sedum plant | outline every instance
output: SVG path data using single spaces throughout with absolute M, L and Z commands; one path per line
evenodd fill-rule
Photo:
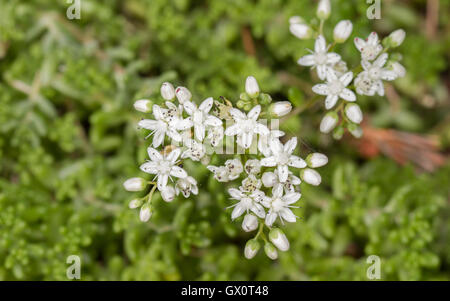
M 353 41 L 360 54 L 360 64 L 352 68 L 348 67 L 346 61 L 334 49 L 348 40 L 353 30 L 353 23 L 349 20 L 343 20 L 337 23 L 333 31 L 333 43 L 327 44 L 324 32 L 325 21 L 329 18 L 331 11 L 330 0 L 321 0 L 318 5 L 316 15 L 319 20 L 318 28 L 311 27 L 299 16 L 290 17 L 290 32 L 299 39 L 315 39 L 314 50 L 308 50 L 311 53 L 302 57 L 296 62 L 301 66 L 306 66 L 316 70 L 318 78 L 324 82 L 313 86 L 312 91 L 318 95 L 325 96 L 325 109 L 329 111 L 323 118 L 320 124 L 320 132 L 325 133 L 333 132 L 333 136 L 336 140 L 341 138 L 346 128 L 355 138 L 360 138 L 363 134 L 362 128 L 358 125 L 363 121 L 363 114 L 357 102 L 357 95 L 373 96 L 377 94 L 384 97 L 385 91 L 383 81 L 391 81 L 404 76 L 406 72 L 404 67 L 399 62 L 401 56 L 389 56 L 389 51 L 401 45 L 405 37 L 405 31 L 401 29 L 396 30 L 381 41 L 377 33 L 373 32 L 365 39 L 357 37 Z
M 225 99 L 215 102 L 211 96 L 197 106 L 193 101 L 191 92 L 185 87 L 174 88 L 172 84 L 166 82 L 161 85 L 161 96 L 165 101 L 162 107 L 145 99 L 137 100 L 134 105 L 136 110 L 152 114 L 154 119 L 143 119 L 138 123 L 139 127 L 150 131 L 146 138 L 152 138 L 151 145 L 146 149 L 150 159 L 140 166 L 141 171 L 155 176 L 149 181 L 140 177 L 130 178 L 124 182 L 124 188 L 129 191 L 148 191 L 144 196 L 130 201 L 129 208 L 140 208 L 140 221 L 147 222 L 153 213 L 152 198 L 157 189 L 164 201 L 170 202 L 181 193 L 186 199 L 192 194 L 198 194 L 197 181 L 182 168 L 185 160 L 191 160 L 207 167 L 216 181 L 222 182 L 241 183 L 241 187 L 228 189 L 229 197 L 236 202 L 227 209 L 233 208 L 230 219 L 235 220 L 243 216 L 242 229 L 247 232 L 257 231 L 256 235 L 246 243 L 244 254 L 246 258 L 251 259 L 256 255 L 260 247 L 260 242 L 264 242 L 264 251 L 269 258 L 278 259 L 277 249 L 286 252 L 289 248 L 289 240 L 279 227 L 287 223 L 295 223 L 298 218 L 291 210 L 301 197 L 299 184 L 303 181 L 314 186 L 321 184 L 321 175 L 313 169 L 326 165 L 329 159 L 321 153 L 311 153 L 305 160 L 294 154 L 297 144 L 297 137 L 293 137 L 283 144 L 279 139 L 286 134 L 278 129 L 278 118 L 287 115 L 292 109 L 291 102 L 285 101 L 272 103 L 270 95 L 260 92 L 259 86 L 254 76 L 248 76 L 245 85 L 245 92 L 241 93 L 237 106 L 243 108 L 244 112 Z M 224 165 L 208 165 L 212 156 L 216 156 Z M 229 154 L 233 155 L 231 159 L 223 160 Z M 170 143 L 164 146 L 167 139 Z

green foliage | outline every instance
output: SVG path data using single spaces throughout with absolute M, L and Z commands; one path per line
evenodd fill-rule
M 332 164 L 324 169 L 323 188 L 303 187 L 302 208 L 295 211 L 303 220 L 283 228 L 291 242 L 291 250 L 273 262 L 260 252 L 251 262 L 243 258 L 242 247 L 251 235 L 240 231 L 240 219 L 232 223 L 225 207 L 231 205 L 225 193 L 227 186 L 212 179 L 206 169 L 187 164 L 186 168 L 199 182 L 199 195 L 188 199 L 178 198 L 169 204 L 155 198 L 155 211 L 150 222 L 141 224 L 136 212 L 126 207 L 132 196 L 122 188 L 123 180 L 138 173 L 137 165 L 145 160 L 147 142 L 135 125 L 141 116 L 132 109 L 133 100 L 147 96 L 157 103 L 160 84 L 168 80 L 190 88 L 196 101 L 222 95 L 236 103 L 247 75 L 254 75 L 262 88 L 276 100 L 290 99 L 296 107 L 303 107 L 310 94 L 309 72 L 294 63 L 311 43 L 297 40 L 288 33 L 288 18 L 294 14 L 314 18 L 316 4 L 312 1 L 240 1 L 149 0 L 111 1 L 81 0 L 81 20 L 68 20 L 65 16 L 67 6 L 64 1 L 36 0 L 32 1 L 0 0 L 0 280 L 66 280 L 67 255 L 80 255 L 82 262 L 82 280 L 246 280 L 250 279 L 279 280 L 366 280 L 366 257 L 374 253 L 382 259 L 382 280 L 450 279 L 449 167 L 444 167 L 433 174 L 419 174 L 410 167 L 401 167 L 387 159 L 363 161 L 349 148 L 349 141 L 332 142 L 317 131 L 321 115 L 315 106 L 283 122 L 282 127 L 289 135 L 301 136 L 307 145 L 328 155 Z M 401 25 L 408 35 L 401 49 L 408 76 L 394 85 L 400 94 L 400 114 L 387 114 L 389 103 L 383 98 L 361 99 L 360 105 L 373 116 L 376 124 L 427 133 L 433 131 L 447 146 L 450 139 L 448 119 L 448 94 L 442 79 L 448 63 L 448 31 L 430 41 L 423 35 L 421 14 L 426 1 L 415 1 L 416 7 L 383 2 L 383 20 L 370 22 L 365 16 L 366 4 L 362 1 L 334 0 L 330 25 L 344 18 L 353 20 L 355 27 L 352 36 L 365 36 L 374 28 L 384 35 Z M 449 4 L 441 0 L 440 27 L 448 30 Z M 356 62 L 359 54 L 351 44 L 340 49 Z M 253 38 L 254 54 L 242 43 L 246 30 Z M 425 97 L 432 100 L 433 106 L 421 102 Z

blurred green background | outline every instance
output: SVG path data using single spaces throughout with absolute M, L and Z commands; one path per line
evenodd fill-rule
M 381 1 L 382 16 L 381 20 L 367 20 L 367 1 L 332 0 L 332 15 L 325 25 L 325 35 L 330 41 L 334 25 L 341 19 L 350 19 L 355 25 L 348 43 L 335 47 L 351 67 L 359 63 L 359 54 L 350 39 L 365 36 L 375 30 L 383 37 L 398 28 L 404 28 L 408 35 L 399 50 L 408 75 L 387 85 L 387 97 L 357 97 L 365 115 L 365 137 L 358 141 L 346 136 L 340 142 L 318 132 L 318 126 L 324 113 L 322 101 L 282 123 L 282 130 L 302 138 L 301 155 L 314 150 L 328 154 L 331 164 L 321 169 L 323 180 L 320 187 L 302 186 L 301 209 L 296 210 L 301 220 L 284 228 L 291 243 L 291 250 L 280 255 L 279 261 L 271 261 L 262 252 L 250 261 L 243 257 L 244 244 L 252 235 L 240 230 L 240 220 L 231 222 L 225 185 L 216 182 L 205 168 L 185 167 L 199 182 L 200 194 L 189 199 L 179 198 L 169 204 L 156 198 L 154 215 L 149 223 L 140 223 L 137 211 L 127 208 L 134 194 L 124 191 L 122 184 L 127 177 L 142 175 L 137 166 L 146 159 L 144 133 L 135 126 L 143 115 L 133 110 L 133 101 L 144 97 L 160 103 L 159 88 L 164 80 L 188 87 L 197 103 L 210 96 L 237 100 L 248 75 L 255 75 L 263 91 L 271 94 L 274 100 L 290 100 L 300 109 L 311 95 L 311 85 L 316 82 L 315 74 L 295 62 L 314 41 L 300 41 L 289 33 L 289 16 L 300 15 L 308 20 L 314 19 L 317 2 L 293 0 L 218 0 L 214 1 L 176 0 L 81 1 L 81 20 L 66 19 L 67 1 L 39 0 L 0 0 L 0 280 L 66 280 L 67 255 L 79 255 L 82 261 L 81 280 L 366 280 L 367 257 L 372 254 L 381 257 L 381 280 L 450 280 L 450 211 L 449 200 L 450 166 L 447 159 L 450 140 L 449 98 L 450 2 L 441 0 Z

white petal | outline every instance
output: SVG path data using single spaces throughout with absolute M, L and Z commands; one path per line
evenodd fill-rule
M 199 109 L 205 113 L 206 115 L 210 111 L 213 105 L 213 99 L 214 98 L 210 97 L 206 99 L 200 104 Z
M 257 118 L 258 118 L 261 111 L 261 107 L 262 106 L 258 105 L 254 107 L 249 111 L 249 113 L 247 115 L 248 118 L 255 120 L 257 120 Z
M 156 162 L 151 161 L 143 163 L 140 167 L 140 169 L 145 172 L 150 174 L 154 174 L 158 173 L 158 166 Z
M 214 116 L 209 115 L 206 119 L 205 121 L 205 125 L 216 127 L 220 126 L 222 125 L 222 121 L 218 118 Z
M 157 130 L 154 135 L 153 138 L 152 144 L 155 148 L 160 146 L 163 143 L 165 135 L 164 131 L 161 131 Z
M 315 43 L 315 52 L 317 53 L 321 52 L 325 52 L 327 50 L 326 47 L 326 43 L 325 38 L 321 35 L 319 35 L 316 40 Z
M 327 68 L 326 75 L 327 82 L 330 83 L 335 81 L 339 79 L 338 78 L 335 72 L 332 68 Z
M 232 198 L 237 200 L 241 200 L 242 196 L 243 198 L 243 193 L 239 190 L 234 188 L 230 188 L 228 191 Z
M 261 160 L 261 165 L 264 166 L 268 167 L 272 167 L 276 165 L 276 158 L 275 156 L 272 156 L 265 158 Z
M 226 129 L 224 134 L 227 136 L 233 136 L 239 133 L 241 129 L 238 123 L 235 124 L 231 126 Z
M 155 149 L 151 147 L 149 147 L 147 148 L 147 152 L 149 156 L 149 158 L 153 161 L 161 161 L 163 158 L 163 156 Z
M 342 92 L 338 96 L 347 101 L 356 101 L 356 96 L 352 90 L 346 88 L 342 90 Z
M 269 129 L 264 125 L 260 123 L 257 123 L 255 127 L 254 132 L 261 135 L 269 135 L 270 133 Z
M 297 137 L 292 137 L 290 140 L 285 143 L 284 148 L 284 152 L 287 153 L 291 154 L 294 150 L 297 144 Z
M 193 115 L 196 110 L 197 110 L 196 105 L 190 101 L 185 101 L 183 104 L 183 106 L 185 110 L 189 115 Z
M 283 194 L 283 185 L 275 185 L 272 190 L 272 194 L 273 198 L 281 198 Z
M 318 65 L 317 67 L 317 71 L 318 77 L 322 80 L 324 80 L 326 78 L 326 74 L 327 66 L 325 65 Z
M 237 120 L 246 119 L 246 115 L 242 112 L 239 110 L 235 108 L 231 108 L 229 111 L 230 114 L 234 120 Z
M 339 97 L 336 95 L 328 95 L 325 100 L 325 108 L 328 110 L 334 107 L 337 102 L 337 101 Z
M 231 215 L 232 220 L 233 220 L 242 215 L 245 211 L 245 210 L 244 206 L 240 203 L 238 203 L 234 208 Z
M 155 130 L 158 126 L 158 121 L 154 120 L 147 119 L 143 119 L 138 122 L 138 126 L 143 128 L 146 129 L 151 130 Z
M 158 174 L 157 184 L 158 190 L 162 191 L 167 185 L 168 179 L 168 175 L 166 174 L 160 174 L 159 176 Z
M 341 58 L 339 54 L 332 52 L 327 54 L 327 63 L 333 65 L 340 61 Z
M 314 65 L 315 61 L 314 55 L 310 54 L 311 55 L 306 55 L 300 58 L 297 62 L 299 65 L 306 66 L 310 66 Z
M 172 128 L 169 128 L 167 132 L 167 136 L 171 138 L 172 139 L 177 142 L 181 142 L 182 140 L 182 138 L 181 134 L 180 134 Z
M 170 173 L 170 175 L 174 176 L 175 177 L 182 178 L 186 178 L 188 176 L 186 171 L 182 168 L 178 166 L 172 166 Z
M 155 104 L 155 106 L 154 104 L 152 110 L 154 117 L 158 120 L 159 120 L 163 117 L 162 114 L 162 110 L 159 106 Z
M 242 135 L 242 146 L 245 148 L 249 148 L 251 146 L 253 137 L 253 133 L 248 133 L 244 132 Z
M 363 39 L 359 38 L 355 38 L 354 41 L 354 43 L 357 49 L 360 51 L 366 46 L 366 42 Z
M 386 53 L 384 53 L 380 55 L 373 63 L 373 65 L 378 67 L 380 68 L 384 66 L 388 58 L 388 54 Z
M 250 210 L 258 216 L 258 217 L 263 218 L 265 217 L 265 212 L 264 208 L 259 204 L 257 203 L 256 202 Z
M 174 163 L 175 163 L 179 156 L 180 156 L 181 150 L 180 148 L 175 148 L 177 149 L 172 150 L 167 156 L 166 160 L 171 162 Z
M 392 81 L 392 80 L 396 79 L 397 75 L 398 74 L 394 71 L 386 70 L 383 69 L 381 72 L 381 79 L 388 81 Z
M 349 71 L 351 72 L 348 72 L 341 76 L 339 79 L 341 81 L 344 86 L 348 86 L 352 80 L 353 78 L 353 72 Z
M 372 45 L 376 45 L 378 42 L 378 36 L 376 32 L 372 32 L 369 36 L 367 42 Z
M 195 138 L 198 139 L 199 141 L 203 141 L 205 137 L 205 128 L 204 126 L 200 124 L 196 124 L 195 128 L 194 126 Z
M 277 215 L 277 214 L 272 212 L 268 214 L 267 213 L 265 220 L 265 224 L 270 227 L 275 222 Z
M 306 162 L 301 158 L 297 156 L 291 155 L 289 159 L 289 161 L 288 165 L 295 168 L 303 168 L 307 166 Z
M 295 216 L 289 208 L 283 208 L 279 213 L 283 219 L 287 221 L 288 222 L 296 222 L 296 218 Z
M 325 84 L 317 84 L 312 87 L 312 91 L 317 94 L 322 95 L 327 95 L 329 93 L 328 86 Z
M 286 165 L 278 165 L 277 168 L 279 179 L 280 182 L 283 183 L 287 181 L 289 173 L 288 166 Z
M 385 92 L 383 82 L 380 80 L 375 83 L 376 88 L 376 92 L 379 94 L 377 95 L 384 96 Z
M 269 144 L 270 148 L 275 155 L 276 155 L 282 152 L 283 150 L 283 146 L 279 140 L 280 139 L 270 139 Z
M 291 192 L 293 193 L 289 193 L 284 196 L 283 196 L 282 200 L 288 205 L 292 204 L 296 202 L 300 199 L 301 195 L 302 194 L 295 192 Z

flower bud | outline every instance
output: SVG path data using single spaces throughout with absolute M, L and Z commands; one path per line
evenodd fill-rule
M 406 73 L 406 71 L 403 65 L 402 65 L 398 62 L 394 62 L 390 64 L 390 66 L 395 73 L 398 77 L 404 77 Z
M 137 100 L 134 104 L 134 108 L 138 111 L 146 113 L 148 113 L 152 111 L 152 107 L 153 103 L 149 100 L 145 99 L 139 99 L 141 100 Z
M 356 138 L 361 138 L 363 134 L 363 131 L 361 127 L 356 124 L 349 124 L 347 128 L 352 135 Z
M 300 176 L 303 181 L 314 186 L 318 186 L 321 182 L 321 178 L 320 174 L 316 171 L 312 169 L 308 168 L 301 170 Z
M 161 95 L 164 99 L 169 101 L 174 99 L 175 97 L 175 92 L 174 88 L 172 84 L 168 82 L 164 82 L 161 87 L 160 90 Z
M 273 187 L 277 182 L 277 176 L 272 172 L 264 172 L 261 179 L 264 186 L 267 187 Z
M 401 45 L 405 38 L 406 33 L 405 32 L 403 29 L 399 29 L 397 30 L 396 30 L 389 35 L 389 37 L 391 41 L 391 46 L 393 47 L 397 47 Z
M 328 159 L 326 155 L 319 153 L 312 153 L 307 156 L 306 161 L 309 167 L 316 168 L 326 165 L 328 163 Z
M 302 17 L 298 16 L 293 16 L 289 18 L 289 23 L 292 24 L 301 24 L 305 23 Z
M 252 239 L 247 241 L 244 251 L 244 254 L 247 259 L 251 259 L 256 255 L 260 248 L 260 246 L 259 242 L 255 239 Z
M 266 254 L 270 259 L 274 260 L 278 258 L 278 253 L 274 245 L 268 242 L 267 242 L 264 247 L 264 250 Z
M 334 112 L 330 112 L 325 115 L 320 124 L 320 131 L 323 133 L 328 133 L 337 125 L 339 118 L 336 112 L 332 111 Z
M 343 136 L 345 132 L 345 128 L 342 126 L 338 126 L 333 132 L 333 138 L 337 140 L 340 140 Z
M 352 31 L 353 27 L 352 22 L 348 20 L 342 20 L 335 26 L 334 31 L 334 39 L 337 43 L 341 43 L 345 42 L 350 35 Z
M 270 108 L 270 113 L 277 117 L 281 117 L 286 115 L 291 112 L 292 108 L 292 104 L 288 101 L 280 101 L 272 104 Z
M 345 108 L 345 113 L 349 120 L 357 124 L 361 123 L 363 116 L 362 112 L 360 108 L 357 104 L 347 104 Z
M 129 206 L 130 209 L 134 209 L 139 207 L 140 205 L 141 207 L 142 201 L 143 200 L 138 199 L 134 199 L 130 201 Z
M 191 93 L 187 88 L 183 87 L 177 87 L 175 93 L 176 91 L 176 96 L 179 102 L 182 104 L 187 101 L 190 101 L 191 97 L 192 99 L 192 95 Z
M 150 204 L 146 204 L 142 206 L 140 212 L 140 220 L 143 222 L 147 222 L 150 218 L 152 214 L 152 213 L 151 209 Z
M 256 80 L 253 76 L 248 76 L 246 80 L 245 86 L 245 90 L 247 94 L 251 97 L 257 97 L 260 91 L 259 88 L 258 84 Z
M 316 13 L 317 17 L 322 20 L 327 20 L 331 12 L 331 5 L 329 0 L 320 0 Z
M 289 27 L 290 32 L 295 36 L 300 39 L 308 39 L 312 37 L 312 33 L 313 33 L 311 29 L 307 24 L 299 23 L 291 23 Z
M 258 226 L 258 220 L 256 216 L 251 214 L 246 214 L 242 223 L 242 229 L 247 232 L 250 232 L 256 230 Z
M 175 189 L 171 186 L 167 186 L 161 191 L 161 195 L 164 201 L 167 202 L 172 202 L 175 197 Z
M 123 183 L 124 188 L 128 191 L 132 191 L 133 192 L 137 191 L 141 191 L 146 188 L 147 182 L 145 179 L 138 177 L 134 177 L 127 180 Z
M 288 240 L 283 231 L 278 228 L 272 228 L 269 233 L 269 238 L 272 243 L 280 250 L 282 251 L 286 251 L 289 250 L 290 245 Z

